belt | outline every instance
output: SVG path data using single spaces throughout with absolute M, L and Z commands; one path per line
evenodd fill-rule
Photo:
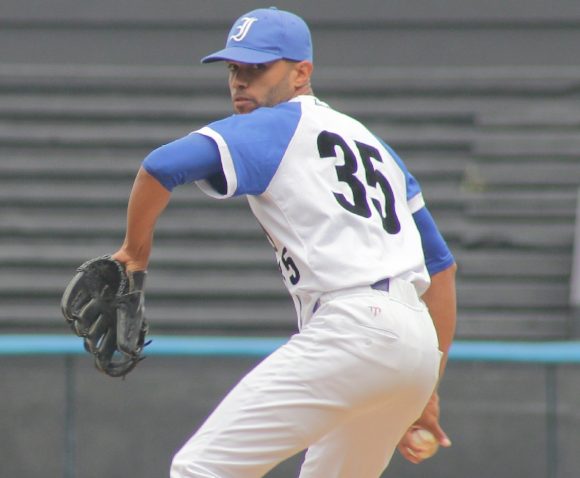
M 390 280 L 389 278 L 385 278 L 378 281 L 370 285 L 370 289 L 376 290 L 378 291 L 389 292 L 390 284 Z M 320 299 L 318 299 L 315 303 L 313 309 L 313 313 L 315 313 L 320 306 L 321 304 Z M 345 291 L 345 292 L 349 290 L 348 287 Z
M 385 278 L 376 282 L 370 286 L 373 289 L 386 292 L 389 292 L 390 283 L 390 279 L 389 278 Z

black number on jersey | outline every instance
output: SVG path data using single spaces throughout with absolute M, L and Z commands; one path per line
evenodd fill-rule
M 291 284 L 295 285 L 299 282 L 300 278 L 300 273 L 298 268 L 292 257 L 288 256 L 288 251 L 286 247 L 282 248 L 281 261 L 285 268 L 290 274 L 289 279 Z
M 338 180 L 347 184 L 352 192 L 353 201 L 352 202 L 341 193 L 333 193 L 338 203 L 348 211 L 365 218 L 371 217 L 371 210 L 369 206 L 365 185 L 355 175 L 358 169 L 357 156 L 342 137 L 334 133 L 323 131 L 318 137 L 317 142 L 320 158 L 337 158 L 337 148 L 341 149 L 345 164 L 336 165 L 336 169 Z M 359 156 L 365 171 L 365 181 L 367 186 L 376 188 L 381 191 L 384 198 L 384 214 L 379 200 L 373 198 L 372 203 L 382 219 L 382 224 L 385 231 L 390 234 L 397 234 L 400 230 L 400 223 L 395 211 L 395 199 L 391 186 L 383 174 L 374 168 L 372 160 L 383 162 L 380 152 L 372 146 L 355 141 Z
M 318 148 L 321 158 L 336 157 L 336 146 L 342 150 L 344 158 L 344 165 L 336 165 L 336 170 L 339 181 L 346 182 L 352 191 L 354 203 L 352 203 L 341 193 L 333 193 L 336 199 L 341 206 L 350 212 L 366 218 L 371 217 L 371 212 L 366 197 L 366 192 L 363 183 L 355 176 L 358 166 L 355 155 L 343 138 L 336 134 L 324 131 L 318 137 Z
M 288 255 L 288 249 L 284 246 L 279 260 L 277 260 L 277 265 L 285 282 L 286 277 L 282 269 L 282 264 L 286 271 L 290 274 L 289 279 L 291 284 L 295 285 L 299 282 L 300 278 L 300 272 L 295 262 L 292 257 Z M 267 239 L 277 255 L 278 249 L 274 241 L 270 235 L 260 222 L 258 220 L 258 223 L 262 229 Z

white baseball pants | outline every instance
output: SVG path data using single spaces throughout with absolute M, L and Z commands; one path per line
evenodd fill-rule
M 418 298 L 412 285 L 403 281 L 393 280 L 388 293 L 362 287 L 324 294 L 316 311 L 302 330 L 245 376 L 225 398 L 202 426 L 173 458 L 170 478 L 260 478 L 284 459 L 308 448 L 299 478 L 377 478 L 387 466 L 402 435 L 419 416 L 432 393 L 437 380 L 440 357 L 435 329 L 425 306 Z

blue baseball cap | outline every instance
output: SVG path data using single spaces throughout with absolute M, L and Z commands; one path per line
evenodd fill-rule
M 253 10 L 237 19 L 229 33 L 225 48 L 203 58 L 201 63 L 209 63 L 219 61 L 230 61 L 253 64 L 264 63 L 282 59 L 300 61 L 313 59 L 311 34 L 307 25 L 304 20 L 292 13 L 272 7 Z

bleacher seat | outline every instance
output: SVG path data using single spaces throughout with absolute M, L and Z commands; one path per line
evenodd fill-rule
M 574 67 L 577 32 L 559 38 L 556 57 L 550 35 L 555 25 L 575 16 L 576 12 L 527 5 L 525 15 L 483 7 L 469 7 L 457 0 L 447 11 L 404 4 L 382 10 L 360 9 L 347 20 L 339 7 L 325 12 L 313 5 L 304 12 L 314 29 L 318 55 L 313 85 L 323 101 L 363 120 L 397 150 L 421 183 L 429 206 L 459 261 L 459 338 L 560 338 L 569 335 L 568 288 L 576 188 L 580 182 L 578 93 L 580 89 L 580 69 Z M 202 2 L 194 13 L 184 2 L 168 1 L 162 9 L 148 1 L 135 11 L 128 3 L 107 1 L 96 7 L 60 0 L 50 8 L 23 9 L 21 2 L 9 1 L 4 9 L 0 39 L 4 53 L 0 71 L 0 330 L 62 331 L 63 325 L 58 308 L 59 295 L 75 267 L 86 258 L 116 250 L 123 238 L 125 208 L 133 178 L 142 158 L 152 149 L 230 112 L 223 68 L 195 66 L 195 59 L 223 42 L 223 32 L 232 13 L 228 2 Z M 193 187 L 176 191 L 174 200 L 160 221 L 151 267 L 148 298 L 150 316 L 157 332 L 222 331 L 276 333 L 294 329 L 294 315 L 268 245 L 243 199 L 219 202 L 208 198 Z M 363 52 L 361 44 L 375 45 Z M 342 44 L 337 50 L 337 30 Z

